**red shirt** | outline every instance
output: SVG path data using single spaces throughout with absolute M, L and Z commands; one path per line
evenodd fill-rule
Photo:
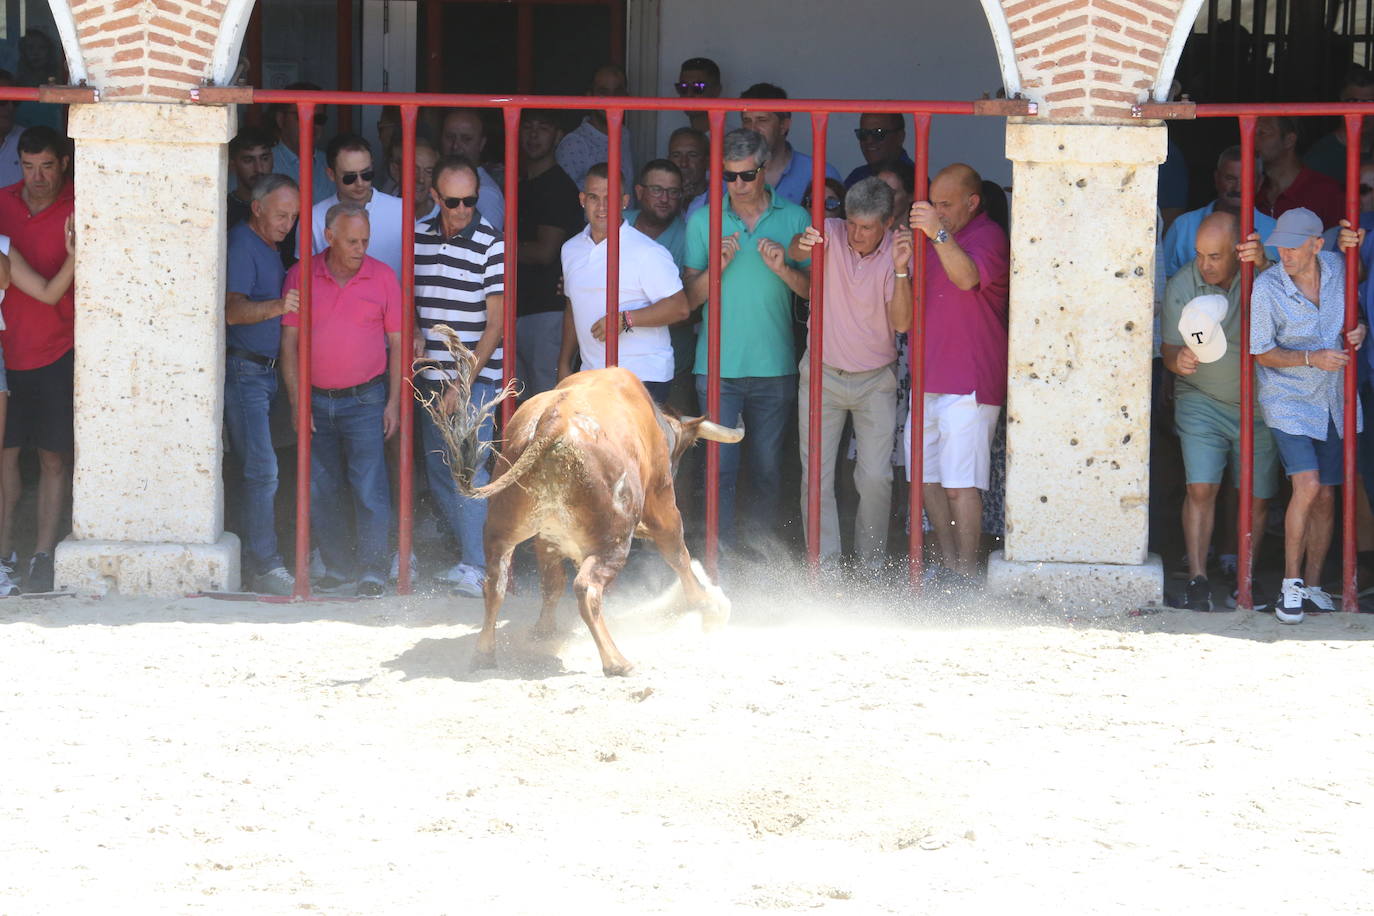
M 6 369 L 29 370 L 51 365 L 74 347 L 74 284 L 54 307 L 37 300 L 11 285 L 0 305 L 5 323 L 0 338 Z M 23 181 L 0 190 L 0 233 L 10 236 L 12 245 L 37 272 L 48 279 L 57 274 L 68 257 L 65 240 L 66 219 L 74 212 L 73 184 L 67 181 L 54 203 L 32 215 L 22 197 Z
M 1010 252 L 1007 234 L 983 212 L 978 214 L 952 237 L 977 266 L 979 282 L 972 290 L 961 290 L 949 280 L 935 250 L 928 251 L 926 291 L 926 392 L 961 395 L 975 393 L 978 404 L 999 406 L 1005 404 L 1007 385 L 1009 271 Z
M 1256 207 L 1262 212 L 1276 218 L 1289 210 L 1302 207 L 1309 209 L 1320 218 L 1324 227 L 1328 229 L 1337 226 L 1345 213 L 1343 186 L 1326 175 L 1304 166 L 1290 186 L 1277 196 L 1272 207 L 1266 207 L 1268 178 L 1261 187 L 1261 193 L 1257 195 Z
M 312 257 L 312 292 L 311 386 L 333 390 L 363 384 L 387 370 L 387 334 L 400 332 L 401 292 L 394 270 L 372 257 L 365 257 L 359 271 L 341 287 L 329 271 L 326 261 L 328 249 Z M 302 262 L 298 262 L 287 273 L 283 292 L 300 288 Z M 282 326 L 299 327 L 299 313 L 283 315 Z

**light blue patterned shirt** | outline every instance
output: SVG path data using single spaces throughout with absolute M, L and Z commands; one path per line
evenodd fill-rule
M 1257 277 L 1252 294 L 1250 352 L 1257 356 L 1278 347 L 1290 350 L 1340 349 L 1344 320 L 1344 258 L 1333 252 L 1317 253 L 1320 275 L 1319 302 L 1316 307 L 1298 290 L 1280 262 Z M 1266 425 L 1286 433 L 1325 441 L 1330 421 L 1335 423 L 1337 431 L 1343 429 L 1343 371 L 1330 372 L 1314 367 L 1273 368 L 1259 365 L 1257 371 L 1259 401 Z M 1356 408 L 1357 431 L 1363 426 L 1358 400 Z

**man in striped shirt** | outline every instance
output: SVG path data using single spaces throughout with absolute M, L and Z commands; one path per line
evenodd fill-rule
M 425 357 L 432 363 L 414 379 L 421 398 L 437 394 L 445 381 L 455 377 L 454 363 L 435 329 L 439 324 L 450 326 L 476 357 L 476 373 L 471 386 L 472 404 L 481 405 L 493 397 L 502 380 L 503 358 L 501 343 L 503 330 L 504 246 L 502 237 L 478 209 L 480 180 L 474 163 L 461 155 L 447 155 L 435 166 L 430 193 L 438 208 L 437 213 L 415 224 L 415 298 L 418 326 L 424 338 Z M 444 438 L 425 410 L 419 412 L 428 483 L 450 528 L 461 544 L 462 560 L 438 578 L 453 583 L 459 595 L 481 598 L 485 567 L 482 538 L 487 504 L 459 495 L 447 462 Z M 487 483 L 486 469 L 479 469 L 473 482 L 475 487 Z M 484 441 L 490 441 L 492 430 L 490 418 L 479 433 Z

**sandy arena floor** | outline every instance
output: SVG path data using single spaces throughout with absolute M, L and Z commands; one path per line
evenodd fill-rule
M 729 628 L 703 635 L 699 618 L 666 616 L 622 597 L 611 630 L 639 671 L 632 679 L 604 679 L 587 632 L 565 602 L 561 645 L 530 643 L 534 604 L 522 594 L 501 629 L 498 671 L 469 672 L 480 602 L 437 598 L 301 605 L 112 599 L 0 601 L 0 913 L 217 913 L 706 914 L 794 909 L 844 913 L 1336 913 L 1369 912 L 1374 891 L 1374 618 L 1333 614 L 1288 628 L 1261 614 L 1175 612 L 1087 621 L 1003 607 L 898 613 L 884 596 L 842 597 L 792 574 L 737 600 Z

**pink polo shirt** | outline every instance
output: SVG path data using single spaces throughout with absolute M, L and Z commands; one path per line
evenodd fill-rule
M 369 381 L 387 370 L 387 333 L 399 333 L 401 320 L 401 294 L 396 275 L 388 265 L 366 256 L 359 271 L 341 287 L 326 266 L 327 249 L 312 258 L 312 296 L 311 383 L 313 387 L 331 389 L 351 387 Z M 284 290 L 300 289 L 301 261 L 287 272 Z M 299 327 L 299 314 L 289 314 L 282 317 L 283 326 Z
M 853 372 L 866 372 L 892 364 L 897 358 L 894 332 L 887 314 L 887 303 L 894 293 L 896 278 L 891 253 L 893 234 L 888 232 L 873 253 L 862 257 L 848 244 L 845 220 L 832 218 L 824 220 L 825 245 L 823 363 L 837 369 Z
M 979 404 L 998 406 L 1005 404 L 1007 385 L 1009 262 L 1009 243 L 1006 233 L 984 213 L 978 214 L 953 237 L 977 266 L 979 282 L 972 290 L 962 291 L 949 280 L 935 250 L 928 251 L 926 298 L 926 393 L 957 394 L 976 393 Z

